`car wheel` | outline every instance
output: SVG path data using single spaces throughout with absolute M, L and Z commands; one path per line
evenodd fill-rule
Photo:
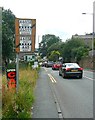
M 60 72 L 59 71 L 59 76 L 61 76 Z
M 64 73 L 62 73 L 62 77 L 65 78 L 66 77 Z
M 82 78 L 82 74 L 80 74 L 79 78 L 81 79 Z

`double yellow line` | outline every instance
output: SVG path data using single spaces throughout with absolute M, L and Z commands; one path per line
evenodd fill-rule
M 56 81 L 52 75 L 50 74 L 48 74 L 49 77 L 52 82 L 52 83 L 56 83 Z

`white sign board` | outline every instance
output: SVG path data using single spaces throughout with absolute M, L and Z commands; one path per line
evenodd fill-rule
M 20 51 L 22 52 L 26 52 L 29 51 L 27 52 L 31 51 L 31 47 L 32 41 L 31 40 L 31 36 L 20 36 Z
M 30 20 L 19 20 L 19 34 L 22 35 L 31 35 L 32 33 L 32 21 Z
M 16 18 L 15 21 L 15 34 L 16 38 L 15 41 L 16 47 L 16 51 L 17 53 L 22 52 L 34 52 L 35 50 L 35 44 L 36 30 L 36 19 L 32 19 L 20 18 Z
M 32 33 L 32 20 L 27 19 L 23 20 L 25 19 L 20 19 L 19 22 L 19 27 L 20 41 L 20 52 L 31 52 L 31 48 L 32 49 L 31 47 L 32 43 L 31 37 Z

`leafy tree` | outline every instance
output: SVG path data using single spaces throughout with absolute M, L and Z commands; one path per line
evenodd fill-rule
M 58 61 L 60 55 L 59 51 L 52 51 L 49 57 L 49 60 L 51 60 L 55 62 L 56 61 Z
M 40 49 L 40 53 L 42 53 L 42 57 L 46 56 L 48 51 L 48 48 L 55 43 L 60 42 L 61 42 L 61 39 L 58 37 L 54 35 L 48 34 L 42 36 L 42 40 L 40 44 L 41 45 Z
M 63 53 L 63 57 L 66 63 L 67 62 L 71 62 L 73 58 L 74 61 L 76 58 L 77 53 L 78 55 L 77 51 L 79 51 L 77 49 L 81 46 L 85 46 L 83 40 L 82 40 L 78 38 L 72 38 L 68 40 L 65 44 Z M 81 57 L 81 56 L 80 55 L 80 57 Z
M 83 46 L 79 46 L 81 47 L 77 48 L 76 53 L 76 61 L 80 61 L 83 56 L 87 56 L 89 51 L 90 50 Z
M 57 52 L 57 50 L 61 52 L 62 52 L 62 50 L 64 47 L 64 42 L 57 42 L 53 44 L 47 49 L 48 53 L 50 53 L 52 51 L 56 50 Z
M 11 11 L 10 9 L 7 10 L 3 9 L 2 10 L 2 56 L 5 63 L 10 59 L 13 59 L 14 54 L 13 50 L 14 40 L 13 42 L 15 31 L 15 16 Z

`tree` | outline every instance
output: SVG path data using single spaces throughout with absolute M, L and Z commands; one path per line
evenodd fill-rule
M 41 45 L 40 50 L 41 55 L 42 53 L 42 57 L 46 56 L 48 51 L 48 48 L 55 43 L 60 42 L 61 42 L 61 39 L 58 37 L 54 35 L 48 34 L 42 36 L 42 40 L 40 44 Z
M 83 56 L 88 56 L 89 49 L 85 48 L 87 47 L 81 46 L 77 48 L 76 53 L 76 61 L 80 61 Z
M 49 57 L 48 58 L 49 60 L 54 61 L 54 62 L 59 60 L 60 53 L 58 52 L 60 51 L 54 51 L 56 50 L 52 51 Z
M 10 9 L 6 10 L 2 9 L 2 34 L 3 32 L 2 37 L 2 53 L 3 61 L 6 63 L 9 59 L 13 59 L 14 55 L 13 47 L 14 45 L 14 40 L 13 42 L 15 31 L 15 16 L 11 11 Z
M 78 58 L 78 54 L 80 57 L 79 58 L 78 60 L 80 60 L 82 56 L 84 54 L 85 50 L 81 51 L 83 52 L 83 54 L 81 54 L 79 55 L 79 50 L 81 50 L 78 48 L 83 48 L 84 46 L 86 50 L 86 47 L 85 46 L 83 40 L 78 38 L 72 38 L 68 40 L 65 44 L 63 53 L 63 57 L 65 60 L 65 62 L 71 62 L 72 60 L 76 60 Z

